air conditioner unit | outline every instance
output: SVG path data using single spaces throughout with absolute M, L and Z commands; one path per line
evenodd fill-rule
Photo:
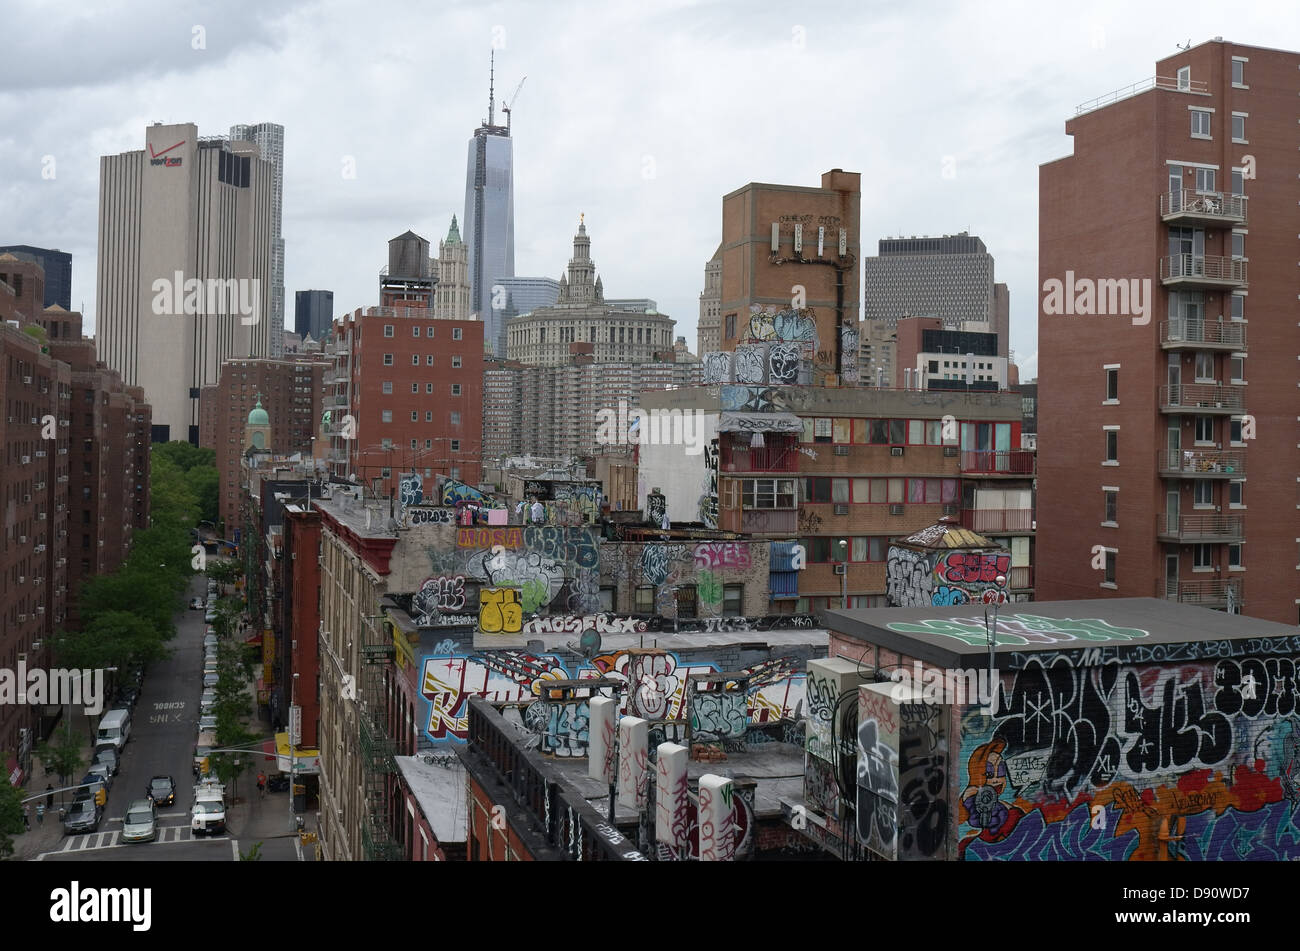
M 843 445 L 836 445 L 833 450 L 833 454 L 839 456 L 848 456 L 850 451 L 850 447 Z
M 849 506 L 843 503 L 834 505 L 834 515 L 847 515 L 849 512 Z
M 31 495 L 29 494 L 24 494 L 23 500 L 26 504 L 27 503 L 31 502 Z
M 37 606 L 36 610 L 37 614 L 42 615 L 45 613 L 45 606 Z
M 900 516 L 904 514 L 904 505 L 896 503 L 894 504 L 890 504 L 890 510 L 889 514 L 892 516 Z
M 957 457 L 960 448 L 956 446 L 944 446 L 944 450 L 943 453 L 944 457 Z
M 891 447 L 891 456 L 900 457 L 904 455 L 904 447 L 900 446 Z
M 37 516 L 37 520 L 46 520 L 48 514 L 44 512 L 40 512 Z
M 24 466 L 31 463 L 31 457 L 25 455 L 21 457 L 21 461 Z
M 943 507 L 943 514 L 946 516 L 954 516 L 958 514 L 959 510 L 959 506 L 955 504 L 945 504 Z
M 37 417 L 31 417 L 30 420 L 30 424 L 33 425 L 37 425 L 39 421 Z
M 66 564 L 66 558 L 59 558 L 56 562 L 56 567 L 64 567 Z
M 28 385 L 32 384 L 33 380 L 32 376 L 25 376 L 21 379 L 23 379 L 23 383 Z
M 27 621 L 27 616 L 24 612 L 23 614 L 18 614 L 17 617 L 18 622 L 22 623 Z
M 836 563 L 834 566 L 834 575 L 846 575 L 846 565 L 842 563 Z
M 40 458 L 44 458 L 47 454 L 45 450 L 36 450 L 35 453 L 35 457 L 39 459 Z
M 25 584 L 26 578 L 25 580 L 25 576 L 19 576 L 18 579 L 18 584 L 20 585 Z
M 20 544 L 26 544 L 28 540 L 27 536 L 23 535 L 24 536 L 19 536 L 19 540 Z
M 47 547 L 45 544 L 40 544 L 35 546 L 34 551 L 38 553 L 42 553 L 42 552 L 46 551 Z

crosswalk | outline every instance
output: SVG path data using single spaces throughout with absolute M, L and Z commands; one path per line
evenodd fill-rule
M 158 826 L 156 839 L 150 843 L 123 842 L 121 830 L 112 830 L 80 835 L 69 836 L 58 851 L 63 853 L 92 851 L 119 847 L 192 841 L 194 837 L 190 826 Z M 224 835 L 199 837 L 201 841 L 223 840 L 230 838 Z

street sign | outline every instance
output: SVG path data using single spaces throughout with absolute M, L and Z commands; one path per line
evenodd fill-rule
M 295 704 L 290 706 L 289 711 L 289 740 L 291 747 L 295 747 L 301 744 L 301 728 L 302 710 L 301 706 Z

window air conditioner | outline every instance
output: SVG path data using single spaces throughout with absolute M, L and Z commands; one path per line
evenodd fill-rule
M 892 516 L 900 516 L 904 514 L 904 505 L 896 503 L 894 504 L 890 504 L 890 510 L 889 514 Z
M 904 455 L 904 447 L 900 446 L 891 447 L 891 456 L 900 457 Z

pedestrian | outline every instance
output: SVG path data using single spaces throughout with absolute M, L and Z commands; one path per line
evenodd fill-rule
M 536 524 L 544 524 L 546 516 L 545 510 L 540 500 L 535 499 L 532 506 L 531 511 L 532 521 Z
M 23 817 L 26 830 L 30 832 L 30 806 L 24 802 L 23 807 Z
M 45 805 L 38 802 L 36 806 L 36 814 L 38 825 L 43 825 L 43 820 L 45 815 L 46 809 Z
M 259 773 L 257 779 L 257 785 L 259 793 L 259 798 L 265 798 L 266 788 L 266 777 L 265 773 Z
M 525 520 L 524 512 L 527 503 L 522 498 L 517 504 L 515 510 L 516 516 L 520 524 L 523 524 Z
M 54 787 L 50 784 L 47 783 L 46 808 L 51 810 L 54 806 Z

